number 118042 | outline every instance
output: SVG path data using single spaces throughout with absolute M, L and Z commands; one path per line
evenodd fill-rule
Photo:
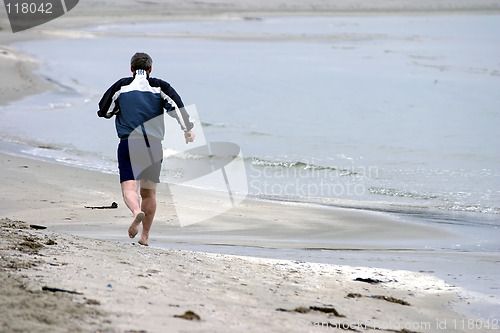
M 53 14 L 52 9 L 53 5 L 50 2 L 38 4 L 36 3 L 28 3 L 16 3 L 15 4 L 7 3 L 6 6 L 8 14 Z

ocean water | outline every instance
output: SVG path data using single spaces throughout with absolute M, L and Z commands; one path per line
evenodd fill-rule
M 29 153 L 108 172 L 116 172 L 113 122 L 96 118 L 97 103 L 105 90 L 120 77 L 129 76 L 129 59 L 135 51 L 146 51 L 154 58 L 153 75 L 169 81 L 180 93 L 186 105 L 195 104 L 201 122 L 206 140 L 234 142 L 241 147 L 247 166 L 249 192 L 254 195 L 291 200 L 305 200 L 337 205 L 402 210 L 418 208 L 483 213 L 498 216 L 500 212 L 500 141 L 498 135 L 500 120 L 500 28 L 498 15 L 423 17 L 367 17 L 273 18 L 211 22 L 176 22 L 99 26 L 68 32 L 69 39 L 21 43 L 14 46 L 42 62 L 39 74 L 57 85 L 59 90 L 28 98 L 0 109 L 1 139 L 33 147 Z M 175 123 L 170 128 L 166 146 L 179 135 Z
M 435 274 L 445 278 L 447 274 L 487 294 L 499 296 L 496 278 L 499 272 L 500 229 L 500 15 L 439 15 L 433 16 L 363 17 L 308 17 L 248 19 L 219 21 L 145 23 L 95 26 L 66 32 L 67 39 L 24 42 L 13 46 L 41 62 L 38 74 L 55 84 L 57 89 L 0 107 L 0 150 L 110 173 L 117 173 L 115 122 L 96 117 L 97 104 L 105 90 L 119 78 L 130 75 L 129 60 L 134 52 L 147 51 L 153 58 L 153 75 L 171 83 L 194 112 L 198 141 L 231 142 L 240 146 L 245 163 L 249 195 L 267 199 L 366 209 L 390 213 L 407 220 L 430 224 L 461 233 L 460 243 L 433 244 L 430 248 L 442 255 L 426 257 L 409 268 L 423 267 L 430 261 L 437 267 L 444 257 L 448 266 Z M 401 266 L 402 258 L 380 253 L 358 256 L 354 253 L 341 253 L 349 264 Z M 166 152 L 177 152 L 190 147 L 182 144 L 182 134 L 174 120 L 167 119 Z M 292 254 L 307 260 L 333 262 L 340 258 L 331 251 L 302 252 Z M 460 262 L 467 267 L 476 267 L 483 278 L 481 282 L 460 267 Z M 490 259 L 480 262 L 473 254 L 484 253 Z M 169 182 L 170 170 L 164 170 L 163 181 Z M 247 250 L 231 248 L 238 254 L 248 254 Z

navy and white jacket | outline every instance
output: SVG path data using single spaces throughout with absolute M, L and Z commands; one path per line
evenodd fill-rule
M 99 117 L 110 118 L 116 114 L 115 123 L 118 137 L 125 140 L 133 131 L 147 123 L 148 135 L 163 141 L 165 131 L 163 119 L 164 108 L 171 117 L 176 118 L 183 131 L 190 131 L 194 125 L 189 120 L 189 116 L 185 109 L 181 98 L 170 84 L 162 80 L 155 78 L 149 78 L 145 70 L 137 70 L 134 77 L 123 78 L 119 80 L 106 91 L 99 103 L 99 110 L 97 113 Z

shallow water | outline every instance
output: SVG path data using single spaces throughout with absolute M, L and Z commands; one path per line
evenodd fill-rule
M 116 141 L 112 122 L 96 118 L 97 103 L 103 93 L 116 79 L 128 75 L 128 58 L 137 50 L 147 50 L 154 59 L 153 74 L 172 83 L 187 104 L 195 104 L 208 141 L 228 141 L 240 144 L 247 166 L 249 190 L 251 194 L 296 200 L 313 200 L 341 205 L 347 204 L 436 208 L 451 211 L 469 211 L 500 214 L 500 164 L 498 131 L 500 104 L 497 91 L 500 86 L 500 64 L 497 56 L 500 52 L 500 21 L 496 15 L 477 16 L 297 18 L 274 18 L 213 22 L 180 22 L 103 26 L 85 29 L 89 38 L 22 43 L 15 46 L 42 61 L 41 75 L 58 84 L 59 90 L 30 98 L 1 109 L 2 139 L 52 149 L 32 150 L 33 154 L 68 154 L 65 161 L 79 163 L 91 160 L 91 167 L 116 172 L 114 165 Z M 174 136 L 179 136 L 176 124 L 169 124 L 171 132 L 166 139 L 167 146 Z

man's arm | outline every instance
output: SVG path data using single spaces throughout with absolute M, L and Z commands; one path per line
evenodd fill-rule
M 99 117 L 110 118 L 119 112 L 118 98 L 119 96 L 121 87 L 126 83 L 130 79 L 126 78 L 124 79 L 120 79 L 107 90 L 101 99 L 99 103 L 99 109 L 97 113 Z
M 189 115 L 184 107 L 182 100 L 178 94 L 172 86 L 165 81 L 159 80 L 162 94 L 162 98 L 163 98 L 165 102 L 164 107 L 167 111 L 167 114 L 176 119 L 184 132 L 190 132 L 194 125 L 189 119 Z M 187 136 L 185 141 L 188 141 Z M 193 137 L 194 140 L 194 134 Z

